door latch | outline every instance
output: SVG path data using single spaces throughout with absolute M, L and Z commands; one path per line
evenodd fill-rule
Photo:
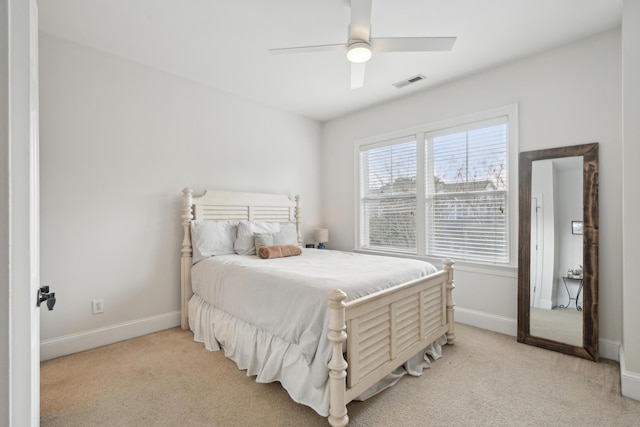
M 47 307 L 50 312 L 53 308 L 56 302 L 55 293 L 51 293 L 48 285 L 44 285 L 46 286 L 42 286 L 38 289 L 37 302 L 37 306 L 40 307 L 41 303 L 45 301 L 47 302 Z

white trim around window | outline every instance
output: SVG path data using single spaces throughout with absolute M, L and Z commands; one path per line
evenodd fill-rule
M 499 267 L 513 269 L 517 261 L 517 215 L 518 175 L 517 171 L 518 135 L 518 105 L 508 106 L 397 131 L 360 140 L 355 142 L 355 178 L 356 186 L 355 205 L 355 250 L 359 251 L 427 259 L 431 260 L 449 256 L 470 266 L 476 265 L 480 269 Z M 434 246 L 429 244 L 430 231 L 427 222 L 430 198 L 435 194 L 433 179 L 427 178 L 433 174 L 433 153 L 426 152 L 433 146 L 433 139 L 458 132 L 471 132 L 476 129 L 506 123 L 506 179 L 502 183 L 504 192 L 505 228 L 507 235 L 505 242 L 507 249 L 502 257 L 498 252 L 495 258 L 478 256 L 477 252 L 467 256 L 459 251 L 449 254 L 444 250 L 434 250 Z M 371 209 L 381 212 L 393 212 L 394 228 L 398 231 L 392 234 L 372 229 L 367 221 L 371 221 Z M 402 158 L 402 164 L 397 159 L 407 155 L 408 150 L 398 150 L 392 153 L 387 147 L 402 143 L 415 142 L 415 165 Z M 369 153 L 387 161 L 387 167 L 378 174 L 372 175 L 368 169 L 378 167 L 378 163 L 366 163 Z M 403 176 L 402 168 L 411 168 L 416 167 L 412 184 L 408 173 Z M 415 203 L 415 214 L 402 207 L 402 203 Z M 370 183 L 373 176 L 378 184 L 378 190 L 371 191 L 375 186 Z M 370 244 L 372 235 L 381 234 L 375 242 Z M 469 178 L 466 182 L 478 185 L 477 181 Z M 397 207 L 397 213 L 393 201 L 403 201 Z M 388 247 L 380 243 L 388 239 L 390 243 Z M 413 223 L 414 233 L 406 232 Z M 416 216 L 412 221 L 411 214 Z

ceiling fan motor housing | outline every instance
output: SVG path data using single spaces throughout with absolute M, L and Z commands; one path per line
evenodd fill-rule
M 347 52 L 347 58 L 350 62 L 355 63 L 362 63 L 366 62 L 371 58 L 372 54 L 370 44 L 364 41 L 355 41 L 349 44 Z

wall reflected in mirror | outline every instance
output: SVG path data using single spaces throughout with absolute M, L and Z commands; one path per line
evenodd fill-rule
M 524 343 L 597 361 L 598 351 L 598 143 L 593 143 L 523 152 L 519 154 L 518 313 L 518 341 Z
M 583 333 L 582 328 L 583 242 L 581 229 L 583 210 L 583 156 L 569 157 L 532 161 L 531 198 L 530 306 L 530 335 L 576 346 L 582 346 Z

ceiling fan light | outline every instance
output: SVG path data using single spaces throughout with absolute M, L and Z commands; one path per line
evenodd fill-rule
M 371 57 L 372 53 L 370 47 L 367 43 L 363 42 L 357 42 L 349 45 L 347 53 L 347 58 L 350 62 L 355 63 L 362 63 L 368 61 Z

